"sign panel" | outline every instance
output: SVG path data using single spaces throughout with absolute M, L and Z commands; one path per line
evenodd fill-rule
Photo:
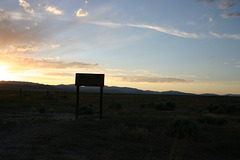
M 76 73 L 75 86 L 96 86 L 103 87 L 104 85 L 104 74 L 88 74 L 80 73 Z

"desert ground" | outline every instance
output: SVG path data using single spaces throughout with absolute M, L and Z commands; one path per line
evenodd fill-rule
M 103 119 L 99 119 L 99 93 L 80 93 L 79 119 L 75 119 L 76 97 L 75 92 L 53 91 L 22 91 L 21 93 L 17 90 L 0 90 L 0 160 L 7 160 L 105 160 L 160 160 L 240 160 L 240 97 L 220 96 L 166 95 L 128 94 L 103 94 Z

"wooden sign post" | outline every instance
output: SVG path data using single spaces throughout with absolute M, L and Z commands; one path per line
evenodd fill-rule
M 104 80 L 104 74 L 88 74 L 80 73 L 76 73 L 75 83 L 76 89 L 76 119 L 78 118 L 78 114 L 79 98 L 79 94 L 80 86 L 91 86 L 100 87 L 100 119 L 102 119 L 103 106 L 102 103 L 103 94 Z

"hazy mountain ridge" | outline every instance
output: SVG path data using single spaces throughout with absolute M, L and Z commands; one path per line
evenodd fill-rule
M 58 85 L 48 85 L 30 82 L 12 81 L 0 81 L 0 90 L 19 90 L 20 88 L 23 90 L 32 90 L 47 91 L 45 90 L 52 91 L 64 91 L 73 92 L 76 90 L 76 86 L 73 84 L 66 85 L 62 84 Z M 173 90 L 168 91 L 158 92 L 159 91 L 142 90 L 134 88 L 124 87 L 108 86 L 104 86 L 104 93 L 108 93 L 137 94 L 155 94 L 174 95 L 197 95 L 197 94 L 181 92 L 179 91 L 171 91 Z M 83 92 L 99 92 L 99 87 L 80 87 L 80 91 Z M 204 93 L 206 94 L 200 94 L 198 95 L 205 96 L 221 96 L 217 94 L 208 93 Z M 227 95 L 222 95 L 225 96 L 240 96 L 239 94 L 225 94 Z

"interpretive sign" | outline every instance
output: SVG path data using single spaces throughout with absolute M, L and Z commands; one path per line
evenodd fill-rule
M 80 86 L 89 86 L 100 87 L 100 119 L 102 119 L 102 101 L 103 95 L 104 79 L 104 74 L 88 74 L 80 73 L 76 73 L 75 83 L 76 89 L 76 118 L 78 118 L 78 114 L 79 98 L 79 90 Z
M 88 74 L 76 73 L 75 87 L 76 86 L 100 86 L 98 87 L 104 86 L 104 74 Z

